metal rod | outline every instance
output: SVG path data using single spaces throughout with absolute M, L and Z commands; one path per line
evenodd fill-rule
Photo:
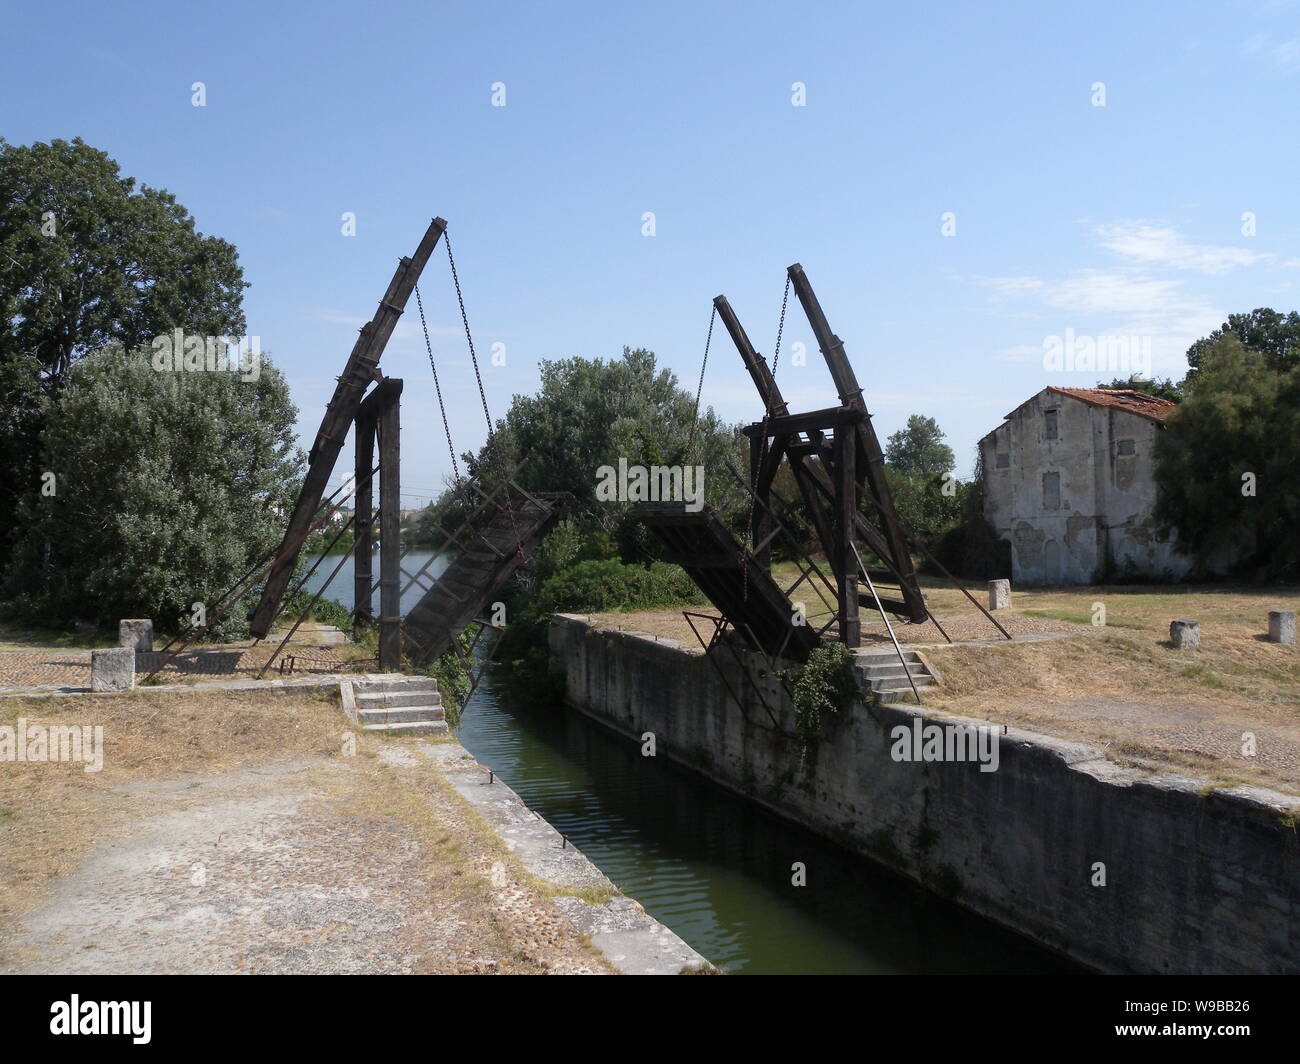
M 868 584 L 869 588 L 888 630 L 890 637 L 918 704 L 923 704 L 913 679 L 909 668 L 893 630 L 892 626 L 880 602 L 870 577 L 862 563 L 855 544 L 850 544 L 859 568 Z

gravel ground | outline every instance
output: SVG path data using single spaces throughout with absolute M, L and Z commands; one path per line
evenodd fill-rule
M 609 967 L 555 904 L 515 864 L 496 838 L 429 768 L 427 758 L 358 757 L 294 758 L 251 770 L 122 784 L 103 793 L 100 838 L 77 868 L 47 884 L 36 907 L 7 917 L 0 949 L 0 971 L 19 973 L 602 973 Z

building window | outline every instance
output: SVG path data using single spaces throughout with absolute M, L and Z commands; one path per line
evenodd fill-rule
M 1045 438 L 1049 440 L 1054 440 L 1059 438 L 1058 422 L 1058 410 L 1049 410 L 1045 412 Z
M 1060 474 L 1056 472 L 1042 474 L 1043 502 L 1043 509 L 1048 510 L 1060 510 Z
M 1001 453 L 996 455 L 996 468 L 1001 469 L 1009 468 L 1010 462 L 1009 457 L 1009 453 Z
M 1119 440 L 1117 446 L 1117 454 L 1120 456 L 1135 456 L 1135 440 Z

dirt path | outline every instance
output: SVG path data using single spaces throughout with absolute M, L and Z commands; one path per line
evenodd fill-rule
M 247 718 L 274 713 L 269 749 L 290 732 L 308 732 L 286 756 L 247 756 L 242 764 L 207 764 L 216 771 L 144 771 L 158 762 L 151 755 L 89 775 L 77 765 L 4 766 L 0 848 L 0 971 L 11 973 L 600 973 L 610 970 L 604 957 L 561 911 L 562 892 L 547 890 L 514 859 L 496 835 L 433 767 L 422 740 L 380 741 L 361 735 L 355 757 L 322 750 L 314 727 L 339 735 L 336 706 L 308 704 L 297 711 L 297 722 L 281 723 L 292 699 L 283 696 L 264 708 L 245 699 L 232 708 L 214 699 L 209 710 L 237 723 L 221 732 L 255 734 Z M 162 709 L 177 707 L 195 695 L 149 696 Z M 141 711 L 140 703 L 120 700 L 108 718 Z

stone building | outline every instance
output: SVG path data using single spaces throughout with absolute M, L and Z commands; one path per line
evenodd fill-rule
M 980 440 L 985 486 L 985 517 L 1011 548 L 1013 582 L 1030 585 L 1087 584 L 1119 576 L 1181 579 L 1190 568 L 1191 560 L 1175 551 L 1173 537 L 1161 537 L 1151 517 L 1157 492 L 1154 476 L 1154 441 L 1174 403 L 1132 390 L 1048 387 L 1007 415 L 1004 423 Z

